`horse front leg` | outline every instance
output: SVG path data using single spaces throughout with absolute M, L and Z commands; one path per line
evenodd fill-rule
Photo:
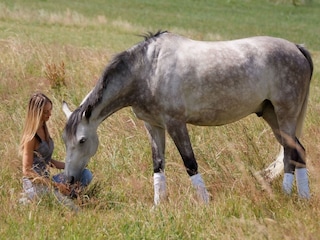
M 183 160 L 185 168 L 191 179 L 191 181 L 197 192 L 199 200 L 205 203 L 209 203 L 209 195 L 205 186 L 204 182 L 200 173 L 198 173 L 198 167 L 191 144 L 187 128 L 185 123 L 183 123 L 171 120 L 167 124 L 167 130 L 169 134 L 173 140 Z
M 150 143 L 151 143 L 152 155 L 153 162 L 154 178 L 154 204 L 157 205 L 163 200 L 167 199 L 166 183 L 165 172 L 164 174 L 165 166 L 165 159 L 164 155 L 165 149 L 165 129 L 156 126 L 150 125 L 151 124 L 145 122 L 145 127 L 147 131 Z

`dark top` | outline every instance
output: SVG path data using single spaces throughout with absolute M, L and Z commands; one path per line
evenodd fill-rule
M 37 149 L 34 152 L 33 164 L 33 168 L 38 174 L 42 176 L 49 177 L 49 164 L 51 160 L 54 147 L 54 143 L 52 139 L 50 138 L 49 137 L 49 141 L 42 140 L 37 133 L 35 136 L 38 141 L 39 141 L 39 145 Z

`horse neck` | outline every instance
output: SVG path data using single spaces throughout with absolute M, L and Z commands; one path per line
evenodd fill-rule
M 107 86 L 103 90 L 101 98 L 98 104 L 95 105 L 93 109 L 91 114 L 90 121 L 95 121 L 99 124 L 112 114 L 121 109 L 128 106 L 131 106 L 133 97 L 134 88 L 135 84 L 131 84 L 133 83 L 132 77 L 128 76 L 126 78 L 116 79 L 114 81 L 110 81 Z M 91 94 L 96 94 L 93 90 Z
M 89 100 L 93 95 L 93 98 L 99 98 L 98 104 L 94 104 L 94 109 L 92 113 L 93 118 L 100 122 L 104 120 L 109 116 L 124 107 L 131 106 L 133 102 L 139 94 L 141 82 L 137 82 L 142 79 L 143 79 L 147 69 L 144 58 L 146 54 L 144 48 L 138 46 L 121 53 L 115 57 L 106 69 L 99 82 L 88 98 Z

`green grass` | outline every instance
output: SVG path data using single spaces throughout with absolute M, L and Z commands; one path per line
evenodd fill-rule
M 206 0 L 152 1 L 125 0 L 109 1 L 49 1 L 23 0 L 7 1 L 1 0 L 0 5 L 0 137 L 1 141 L 0 148 L 0 239 L 311 239 L 319 239 L 320 234 L 319 139 L 320 85 L 319 0 L 313 0 L 295 7 L 291 1 L 249 1 L 212 1 Z M 28 99 L 33 91 L 40 90 L 47 94 L 54 102 L 53 116 L 50 121 L 50 131 L 56 143 L 54 158 L 64 160 L 65 148 L 60 136 L 66 120 L 60 108 L 62 100 L 67 100 L 74 109 L 94 85 L 104 67 L 114 54 L 127 48 L 142 40 L 138 35 L 159 29 L 167 30 L 200 40 L 224 40 L 256 35 L 272 35 L 305 44 L 312 52 L 315 68 L 311 89 L 309 108 L 303 136 L 301 140 L 307 149 L 312 199 L 308 202 L 298 199 L 295 189 L 292 197 L 283 196 L 281 189 L 281 177 L 277 179 L 265 190 L 253 173 L 264 168 L 273 161 L 278 149 L 271 131 L 266 124 L 253 115 L 234 124 L 212 128 L 188 126 L 195 153 L 202 173 L 212 198 L 211 203 L 205 207 L 197 202 L 180 157 L 172 141 L 168 137 L 166 151 L 169 200 L 156 209 L 152 209 L 153 189 L 151 151 L 142 122 L 136 119 L 130 109 L 124 109 L 111 116 L 99 127 L 100 143 L 98 151 L 89 164 L 89 168 L 94 172 L 94 180 L 87 193 L 89 197 L 76 202 L 83 210 L 76 215 L 57 202 L 53 196 L 47 196 L 37 203 L 26 206 L 17 204 L 21 190 L 21 158 L 18 154 L 18 147 Z M 47 74 L 48 66 L 59 66 L 63 61 L 64 67 L 63 79 L 67 86 L 51 87 Z

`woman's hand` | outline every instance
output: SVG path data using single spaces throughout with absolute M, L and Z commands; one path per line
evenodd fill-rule
M 63 162 L 52 159 L 51 160 L 51 167 L 54 167 L 58 169 L 64 169 L 65 167 L 65 163 Z

